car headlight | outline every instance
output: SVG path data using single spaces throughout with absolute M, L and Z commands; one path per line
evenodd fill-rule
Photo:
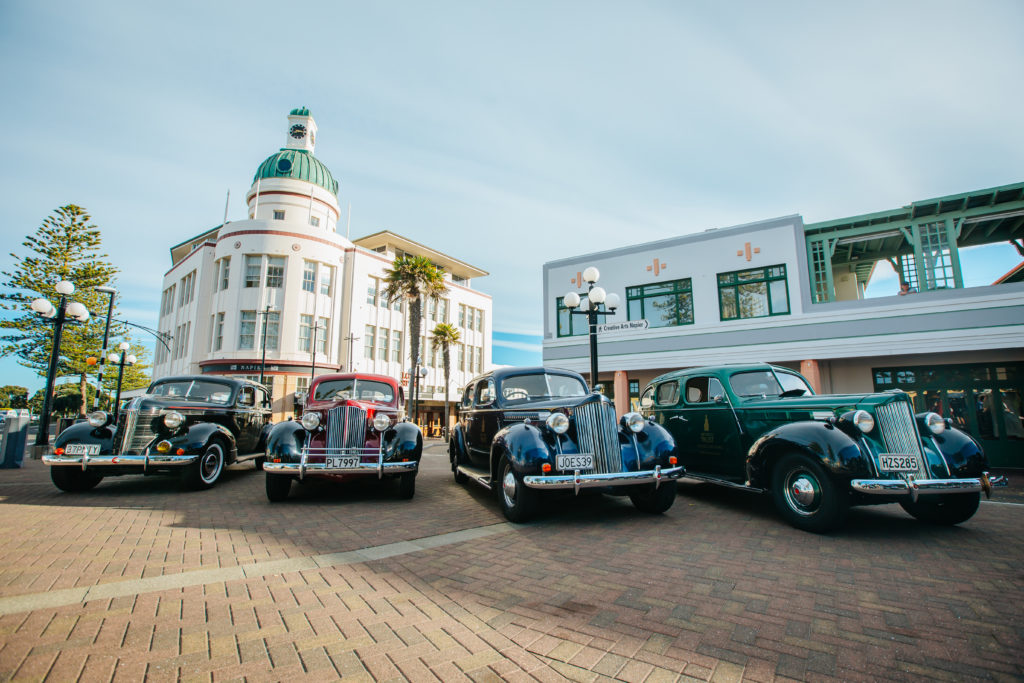
M 634 412 L 630 412 L 623 416 L 622 420 L 629 430 L 635 433 L 639 433 L 644 429 L 645 421 L 641 414 Z
M 925 416 L 924 421 L 928 428 L 933 434 L 938 435 L 944 432 L 946 428 L 946 422 L 941 416 L 933 412 L 930 412 Z
M 560 435 L 566 433 L 569 427 L 569 418 L 564 413 L 558 412 L 554 412 L 546 418 L 545 425 L 555 433 Z
M 102 411 L 96 411 L 89 413 L 87 419 L 91 427 L 97 428 L 104 427 L 107 423 L 108 417 L 106 412 Z
M 854 413 L 852 421 L 864 434 L 871 432 L 874 429 L 875 423 L 873 416 L 865 410 L 858 410 Z
M 377 413 L 373 419 L 373 427 L 379 432 L 385 432 L 391 425 L 391 419 L 387 414 Z
M 302 415 L 301 422 L 302 425 L 306 430 L 311 431 L 315 430 L 319 427 L 321 422 L 320 415 L 314 412 L 307 412 Z
M 185 417 L 182 413 L 175 411 L 171 411 L 163 414 L 163 422 L 165 426 L 172 430 L 180 427 L 185 422 Z

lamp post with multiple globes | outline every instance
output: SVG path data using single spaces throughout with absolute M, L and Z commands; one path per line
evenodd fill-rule
M 575 292 L 568 292 L 563 298 L 564 305 L 568 308 L 571 315 L 585 316 L 587 321 L 589 334 L 591 388 L 595 388 L 598 383 L 597 327 L 599 317 L 613 316 L 620 303 L 620 297 L 614 293 L 608 293 L 601 287 L 595 286 L 601 275 L 596 267 L 591 266 L 585 269 L 582 274 L 583 280 L 588 284 L 586 307 L 583 307 L 580 295 Z
M 130 349 L 130 345 L 127 341 L 119 343 L 118 347 L 119 353 L 112 353 L 108 356 L 107 360 L 118 365 L 118 376 L 114 409 L 114 421 L 116 424 L 120 408 L 120 402 L 123 374 L 125 365 L 134 365 L 137 361 L 136 355 L 126 353 Z
M 85 305 L 79 302 L 69 302 L 67 298 L 75 292 L 74 283 L 62 280 L 55 285 L 55 290 L 60 296 L 59 304 L 55 307 L 47 298 L 37 298 L 31 302 L 30 307 L 37 314 L 54 325 L 53 341 L 44 392 L 43 403 L 34 450 L 35 457 L 39 457 L 49 448 L 49 439 L 50 417 L 56 372 L 59 361 L 60 348 L 63 326 L 70 319 L 83 323 L 89 320 L 89 312 Z

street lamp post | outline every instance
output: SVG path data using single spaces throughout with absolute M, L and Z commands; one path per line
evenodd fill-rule
M 584 315 L 587 319 L 589 334 L 591 389 L 595 388 L 598 382 L 597 326 L 599 317 L 604 317 L 613 315 L 620 302 L 619 296 L 615 293 L 607 294 L 603 288 L 595 285 L 601 275 L 596 267 L 591 266 L 584 270 L 582 276 L 588 285 L 586 310 L 581 308 L 581 298 L 577 292 L 569 292 L 563 298 L 564 305 L 568 308 L 571 315 Z M 578 306 L 583 310 L 576 310 Z
M 98 410 L 100 403 L 100 396 L 106 360 L 108 353 L 108 346 L 110 326 L 112 311 L 117 290 L 110 287 L 103 286 L 94 288 L 96 291 L 110 295 L 109 299 L 104 331 L 102 351 L 100 355 L 97 379 L 97 389 L 94 399 L 93 406 L 94 410 Z
M 411 378 L 413 384 L 412 388 L 413 396 L 413 421 L 418 423 L 419 413 L 421 379 L 425 379 L 428 373 L 427 368 L 421 365 L 421 359 L 417 359 Z
M 55 285 L 55 289 L 60 296 L 59 306 L 55 307 L 46 298 L 38 298 L 32 301 L 30 305 L 32 310 L 45 319 L 52 321 L 54 328 L 53 342 L 48 369 L 42 408 L 33 456 L 39 457 L 48 449 L 49 443 L 50 414 L 52 407 L 52 398 L 56 373 L 59 357 L 63 326 L 69 317 L 81 322 L 86 322 L 89 318 L 88 308 L 78 302 L 68 303 L 67 297 L 74 293 L 75 288 L 72 282 L 62 280 Z
M 118 418 L 120 407 L 120 402 L 124 365 L 134 365 L 137 361 L 137 356 L 125 353 L 130 349 L 130 345 L 127 341 L 119 343 L 118 348 L 121 354 L 110 354 L 108 359 L 113 363 L 117 363 L 119 367 L 114 410 L 114 422 L 116 423 Z
M 264 316 L 262 335 L 261 342 L 262 352 L 259 383 L 264 384 L 266 349 L 266 343 L 267 329 L 270 313 L 275 312 L 268 303 L 264 311 L 259 312 L 259 314 Z

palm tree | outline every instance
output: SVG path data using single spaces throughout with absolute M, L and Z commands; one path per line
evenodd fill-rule
M 445 388 L 445 404 L 443 428 L 445 436 L 447 435 L 449 420 L 449 390 L 450 368 L 450 347 L 460 341 L 460 332 L 455 326 L 448 323 L 439 323 L 433 331 L 431 338 L 434 348 L 440 348 L 442 352 L 442 358 Z
M 447 291 L 442 270 L 437 267 L 426 258 L 421 256 L 407 255 L 395 259 L 390 269 L 385 269 L 385 285 L 383 293 L 389 303 L 402 299 L 408 300 L 409 306 L 410 352 L 414 372 L 411 373 L 410 394 L 414 396 L 418 378 L 415 371 L 420 351 L 420 337 L 422 326 L 422 303 L 424 299 L 437 299 Z

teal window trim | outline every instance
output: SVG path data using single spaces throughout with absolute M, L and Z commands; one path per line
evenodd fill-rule
M 788 285 L 787 269 L 785 263 L 769 266 L 722 273 L 717 274 L 720 318 L 723 321 L 789 315 L 791 311 L 791 304 Z M 765 297 L 768 313 L 760 315 L 743 315 L 740 287 L 763 283 L 765 287 Z M 772 301 L 771 286 L 772 282 L 782 282 L 786 296 L 785 311 L 776 311 Z M 731 294 L 734 304 L 735 315 L 726 316 L 726 300 Z
M 559 296 L 556 300 L 556 329 L 557 337 L 563 337 L 580 336 L 588 334 L 589 330 L 587 320 L 584 316 L 577 316 L 573 315 L 570 309 L 564 305 L 564 298 Z M 588 302 L 587 295 L 581 295 L 581 307 L 576 310 L 581 310 L 584 302 Z
M 654 311 L 658 304 L 652 300 L 670 295 L 676 297 L 677 306 L 674 317 L 675 321 L 664 324 L 651 324 L 651 327 L 663 327 L 689 325 L 694 323 L 694 309 L 691 277 L 677 280 L 626 287 L 626 298 L 627 320 L 647 319 L 650 323 L 650 315 L 664 315 L 664 311 Z M 633 310 L 639 306 L 638 317 L 633 317 Z M 684 307 L 679 305 L 680 300 L 686 300 Z

